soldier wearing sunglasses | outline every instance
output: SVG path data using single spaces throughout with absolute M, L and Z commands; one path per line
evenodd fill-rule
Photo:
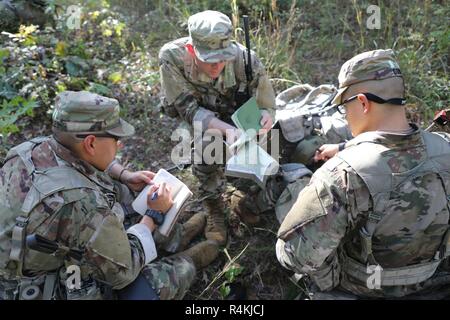
M 376 50 L 359 54 L 348 61 L 342 67 L 339 76 L 339 90 L 334 100 L 339 111 L 345 113 L 353 138 L 345 144 L 345 149 L 338 152 L 314 173 L 309 183 L 298 196 L 280 226 L 276 248 L 277 258 L 285 268 L 307 276 L 312 280 L 309 291 L 314 299 L 405 298 L 422 298 L 439 299 L 448 295 L 450 286 L 450 204 L 450 134 L 426 132 L 407 120 L 405 106 L 405 91 L 403 77 L 392 50 Z

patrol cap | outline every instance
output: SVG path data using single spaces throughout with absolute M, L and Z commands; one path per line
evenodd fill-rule
M 59 131 L 68 133 L 99 134 L 107 134 L 118 137 L 124 137 L 133 135 L 135 131 L 133 126 L 120 118 L 119 114 L 120 110 L 119 102 L 115 99 L 109 98 L 85 91 L 76 92 L 72 91 L 64 91 L 57 96 L 55 100 L 55 109 L 53 115 L 53 127 Z
M 341 69 L 338 77 L 339 83 L 339 89 L 337 94 L 333 100 L 333 104 L 340 104 L 345 91 L 352 85 L 366 81 L 375 80 L 383 80 L 398 77 L 403 78 L 398 64 L 394 57 L 394 52 L 390 49 L 385 50 L 375 50 L 362 53 L 357 55 L 344 63 Z M 389 84 L 389 91 L 395 95 L 395 98 L 404 98 L 404 88 L 403 81 L 391 81 Z
M 232 30 L 233 30 L 231 20 L 221 12 L 208 10 L 192 15 L 188 20 L 188 25 L 191 41 L 196 55 L 202 62 L 213 63 L 221 61 L 231 60 L 235 58 L 236 49 L 236 45 L 231 42 Z

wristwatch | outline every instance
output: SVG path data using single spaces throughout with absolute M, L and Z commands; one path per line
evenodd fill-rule
M 145 215 L 151 217 L 153 220 L 155 224 L 159 226 L 163 224 L 165 217 L 162 213 L 156 210 L 150 209 L 148 209 L 145 213 Z

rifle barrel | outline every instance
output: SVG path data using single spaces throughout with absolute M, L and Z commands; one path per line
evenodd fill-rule
M 250 82 L 254 79 L 252 79 L 252 74 L 251 55 L 250 37 L 249 32 L 249 20 L 247 15 L 243 15 L 244 27 L 245 39 L 247 50 L 247 66 L 246 64 L 247 81 Z

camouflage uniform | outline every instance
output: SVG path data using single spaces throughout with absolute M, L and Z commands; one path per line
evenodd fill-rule
M 136 224 L 125 230 L 123 223 L 131 197 L 129 189 L 111 178 L 88 163 L 78 158 L 69 150 L 52 137 L 44 137 L 31 140 L 11 149 L 0 172 L 0 299 L 22 299 L 21 292 L 31 284 L 37 284 L 43 293 L 39 298 L 50 299 L 90 299 L 113 298 L 107 292 L 124 288 L 131 283 L 141 272 L 162 299 L 181 299 L 192 282 L 196 271 L 193 262 L 183 256 L 165 258 L 151 263 L 149 251 L 154 244 L 152 234 L 144 224 Z M 64 92 L 57 97 L 54 119 L 55 128 L 75 132 L 107 133 L 116 136 L 129 136 L 135 129 L 120 118 L 118 101 L 86 92 Z M 82 254 L 80 261 L 70 257 L 63 251 L 51 255 L 25 248 L 23 236 L 37 234 L 66 247 L 80 250 Z M 76 293 L 64 289 L 65 268 L 71 265 L 79 265 L 82 281 L 89 288 Z M 175 235 L 172 241 L 166 239 L 165 247 L 175 251 L 181 237 Z M 56 290 L 46 290 L 51 275 L 55 275 Z M 182 232 L 179 226 L 174 233 Z
M 189 21 L 190 37 L 181 38 L 166 44 L 160 50 L 159 57 L 163 96 L 163 107 L 167 113 L 173 116 L 179 115 L 183 121 L 183 126 L 192 129 L 195 122 L 201 124 L 202 132 L 206 130 L 211 119 L 216 117 L 225 122 L 231 123 L 231 116 L 246 99 L 242 99 L 246 92 L 247 82 L 243 58 L 246 48 L 230 39 L 232 28 L 231 23 L 227 17 L 217 12 L 207 11 L 192 16 Z M 253 79 L 250 85 L 251 95 L 256 97 L 259 106 L 270 111 L 274 108 L 275 104 L 274 92 L 264 67 L 253 51 L 251 52 L 252 60 Z M 199 178 L 202 193 L 200 197 L 218 198 L 225 190 L 225 179 L 222 165 L 193 164 L 193 173 Z M 193 58 L 186 49 L 186 44 L 194 44 L 197 56 L 207 62 L 214 62 L 227 60 L 225 67 L 218 79 L 214 80 L 199 72 Z M 202 24 L 205 19 L 218 19 L 212 30 L 207 28 Z M 208 141 L 204 140 L 203 149 L 207 146 Z M 202 136 L 193 138 L 202 140 Z
M 326 292 L 330 291 L 327 297 L 344 298 L 364 297 L 379 298 L 396 298 L 418 294 L 450 284 L 449 258 L 450 254 L 450 205 L 450 135 L 425 132 L 412 125 L 410 131 L 403 134 L 384 132 L 366 132 L 359 135 L 348 143 L 345 149 L 329 160 L 313 175 L 309 183 L 294 200 L 278 232 L 279 239 L 276 246 L 278 260 L 285 267 L 297 273 L 308 274 L 314 283 L 313 290 L 320 291 L 316 298 L 326 298 Z M 401 76 L 391 51 L 377 50 L 356 56 L 341 68 L 340 81 L 341 87 L 339 96 L 357 80 L 365 81 L 370 79 L 396 77 Z M 383 267 L 377 284 L 372 276 L 375 266 Z

